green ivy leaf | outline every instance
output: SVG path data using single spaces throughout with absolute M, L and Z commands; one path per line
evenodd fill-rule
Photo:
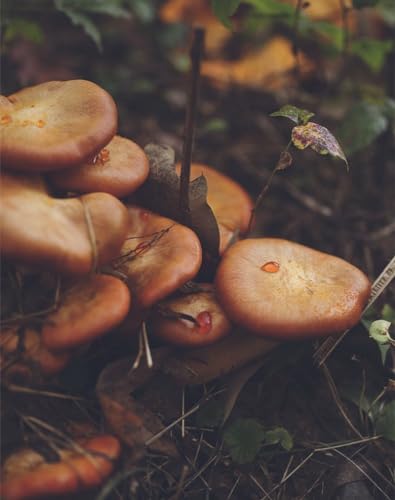
M 338 142 L 328 129 L 320 125 L 313 122 L 310 122 L 306 124 L 294 127 L 292 131 L 292 136 L 291 136 L 293 144 L 299 149 L 304 149 L 309 147 L 321 155 L 330 155 L 342 159 L 346 164 L 348 169 L 348 163 L 345 155 Z
M 302 109 L 292 105 L 283 105 L 279 110 L 274 112 L 269 115 L 275 117 L 284 117 L 288 118 L 298 125 L 305 124 L 310 120 L 310 118 L 314 116 L 314 113 L 304 109 Z
M 377 419 L 375 425 L 377 435 L 382 435 L 386 439 L 393 441 L 395 441 L 395 400 L 385 405 L 383 411 Z
M 276 444 L 280 444 L 285 451 L 290 451 L 293 446 L 293 441 L 292 437 L 286 429 L 282 427 L 277 427 L 276 429 L 270 430 L 265 433 L 265 444 L 272 445 Z
M 360 9 L 366 7 L 373 7 L 379 3 L 379 0 L 353 0 L 352 3 L 353 7 L 357 9 Z
M 385 131 L 388 125 L 388 119 L 383 111 L 383 107 L 375 104 L 363 101 L 353 106 L 346 114 L 341 126 L 338 131 L 337 135 L 344 145 L 346 153 L 349 155 L 353 154 L 369 146 L 379 135 Z
M 361 58 L 369 67 L 374 72 L 379 72 L 382 68 L 387 55 L 392 49 L 394 45 L 393 41 L 389 40 L 378 40 L 367 38 L 361 38 L 351 43 L 350 52 Z
M 251 463 L 257 455 L 265 438 L 265 432 L 263 427 L 257 420 L 249 418 L 244 419 L 238 419 L 228 426 L 224 433 L 224 443 L 230 453 L 232 460 L 240 464 Z
M 213 11 L 216 16 L 227 28 L 232 29 L 232 25 L 230 19 L 231 16 L 235 13 L 241 2 L 241 0 L 211 0 L 211 6 Z
M 29 21 L 25 19 L 19 18 L 15 18 L 8 24 L 5 30 L 4 35 L 4 42 L 10 42 L 17 38 L 21 37 L 25 39 L 34 43 L 39 44 L 43 43 L 45 37 L 43 32 L 41 28 L 37 23 Z

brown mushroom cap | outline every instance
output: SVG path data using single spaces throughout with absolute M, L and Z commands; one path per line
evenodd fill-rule
M 117 256 L 126 236 L 127 226 L 127 210 L 117 198 L 105 193 L 93 193 L 76 198 L 54 199 L 46 193 L 40 177 L 2 172 L 1 177 L 0 224 L 0 247 L 4 256 L 18 262 L 35 265 L 65 273 L 84 274 L 90 271 L 94 262 L 94 251 L 96 248 L 98 265 L 105 264 Z M 89 232 L 89 219 L 93 235 Z M 95 249 L 93 247 L 92 236 L 95 240 Z
M 239 241 L 225 253 L 218 269 L 215 281 L 219 299 L 230 319 L 257 334 L 277 339 L 291 339 L 317 337 L 344 331 L 357 323 L 370 292 L 370 284 L 368 278 L 358 269 L 340 258 L 314 250 L 299 244 L 280 239 L 263 238 Z
M 3 468 L 3 477 L 0 492 L 4 500 L 41 499 L 58 495 L 64 496 L 77 493 L 101 485 L 114 469 L 115 462 L 119 457 L 121 449 L 119 441 L 115 437 L 108 435 L 100 435 L 81 443 L 77 449 L 60 451 L 60 462 L 49 463 L 38 453 L 30 449 L 24 449 L 11 455 L 5 462 Z
M 61 189 L 76 192 L 105 192 L 121 198 L 133 192 L 144 182 L 148 175 L 149 171 L 149 162 L 144 152 L 137 144 L 130 140 L 119 136 L 115 136 L 108 145 L 99 152 L 99 154 L 89 161 L 77 167 L 64 169 L 51 173 L 48 177 L 51 184 Z
M 191 164 L 191 180 L 203 175 L 206 177 L 208 189 L 207 194 L 207 201 L 213 211 L 218 223 L 220 235 L 220 255 L 224 252 L 235 233 L 239 232 L 242 234 L 247 231 L 253 203 L 249 195 L 239 184 L 220 172 L 206 165 L 196 163 Z M 179 174 L 181 166 L 180 165 L 176 165 L 176 169 Z
M 63 294 L 59 308 L 47 317 L 42 328 L 41 334 L 42 342 L 49 350 L 63 350 L 73 348 L 87 343 L 103 335 L 120 323 L 128 313 L 130 305 L 130 293 L 128 288 L 120 279 L 107 275 L 96 275 L 82 279 Z
M 213 286 L 208 284 L 204 284 L 204 290 L 160 302 L 160 307 L 164 311 L 165 315 L 154 312 L 149 323 L 149 332 L 172 344 L 187 346 L 194 346 L 207 345 L 213 343 L 228 334 L 231 329 L 231 325 L 220 305 L 216 299 Z M 189 320 L 181 317 L 166 317 L 166 310 L 168 312 L 185 314 L 195 319 L 196 324 Z
M 3 165 L 13 169 L 28 171 L 46 171 L 78 165 L 97 154 L 111 139 L 115 135 L 117 126 L 117 113 L 116 106 L 111 96 L 103 89 L 94 83 L 83 80 L 72 80 L 68 81 L 53 81 L 26 88 L 7 97 L 2 96 L 0 103 L 0 126 L 1 130 L 0 149 Z
M 129 227 L 128 236 L 121 250 L 121 257 L 114 263 L 114 267 L 119 270 L 127 276 L 129 285 L 139 305 L 144 308 L 148 308 L 158 301 L 163 299 L 197 274 L 201 265 L 202 253 L 199 239 L 192 230 L 171 220 L 136 206 L 128 205 Z
M 0 352 L 0 364 L 2 375 L 6 381 L 39 379 L 43 376 L 51 376 L 56 374 L 63 370 L 69 361 L 71 356 L 69 351 L 55 353 L 48 349 L 42 342 L 40 333 L 32 328 L 21 329 L 15 326 L 1 331 L 0 341 L 1 345 Z

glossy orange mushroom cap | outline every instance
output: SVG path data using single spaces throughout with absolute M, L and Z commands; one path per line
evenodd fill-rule
M 244 326 L 254 333 L 276 339 L 294 339 L 316 337 L 342 332 L 356 324 L 359 320 L 370 293 L 370 283 L 367 277 L 358 269 L 340 258 L 320 252 L 299 244 L 280 239 L 263 238 L 240 241 L 226 251 L 219 266 L 215 281 L 219 300 L 230 318 L 236 323 Z

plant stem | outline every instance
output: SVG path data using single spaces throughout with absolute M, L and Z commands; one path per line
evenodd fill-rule
M 190 51 L 191 67 L 188 100 L 185 119 L 184 136 L 180 182 L 180 187 L 179 206 L 181 218 L 183 222 L 187 221 L 190 213 L 189 196 L 190 171 L 194 138 L 196 116 L 200 75 L 200 68 L 204 43 L 204 36 L 205 32 L 203 28 L 198 27 L 194 29 L 193 35 L 193 39 Z
M 292 140 L 290 140 L 286 147 L 280 154 L 279 159 L 277 163 L 271 173 L 266 183 L 263 187 L 258 196 L 256 200 L 250 216 L 248 227 L 246 234 L 246 238 L 250 234 L 257 210 L 259 209 L 266 194 L 268 190 L 272 183 L 274 177 L 277 172 L 284 169 L 282 162 L 283 157 L 287 154 L 290 147 L 292 143 Z

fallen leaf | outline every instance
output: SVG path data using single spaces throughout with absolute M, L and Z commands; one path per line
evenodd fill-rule
M 150 144 L 144 148 L 150 162 L 150 173 L 147 180 L 137 193 L 140 204 L 147 208 L 164 216 L 184 224 L 179 206 L 180 180 L 175 170 L 174 159 L 174 151 L 166 146 Z M 190 182 L 189 198 L 190 208 L 189 219 L 186 224 L 198 235 L 204 250 L 213 257 L 217 258 L 219 254 L 219 232 L 218 225 L 213 212 L 207 202 L 207 182 L 203 175 Z
M 96 387 L 96 392 L 108 425 L 112 431 L 123 442 L 131 447 L 133 455 L 133 459 L 137 461 L 143 455 L 146 442 L 165 427 L 157 416 L 133 397 L 133 392 L 149 382 L 152 377 L 159 371 L 161 364 L 168 355 L 169 349 L 158 349 L 153 352 L 154 366 L 150 370 L 145 366 L 139 366 L 136 370 L 132 370 L 133 360 L 129 358 L 124 358 L 108 365 L 100 374 Z M 178 452 L 176 446 L 168 437 L 162 436 L 151 443 L 149 448 L 169 456 L 178 457 Z

